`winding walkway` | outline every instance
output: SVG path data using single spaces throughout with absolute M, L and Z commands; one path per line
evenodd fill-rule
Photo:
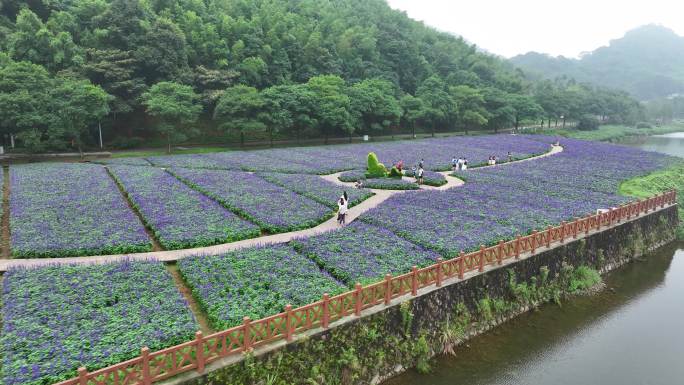
M 296 231 L 276 234 L 211 246 L 177 250 L 155 251 L 139 253 L 78 257 L 55 258 L 13 259 L 0 260 L 0 271 L 4 272 L 13 267 L 33 267 L 47 265 L 70 264 L 93 264 L 114 262 L 127 259 L 143 260 L 174 261 L 187 257 L 216 255 L 249 247 L 287 243 L 293 240 L 317 235 L 340 228 L 334 217 L 312 228 Z M 394 195 L 417 190 L 395 190 L 367 189 L 375 194 L 349 210 L 347 216 L 347 223 L 351 223 L 364 213 L 371 209 L 376 207 L 389 198 Z M 464 185 L 463 181 L 450 175 L 451 171 L 439 172 L 447 178 L 447 184 L 438 187 L 422 185 L 420 190 L 444 190 Z M 541 155 L 494 166 L 482 166 L 486 167 L 500 167 L 515 163 L 529 161 L 553 155 L 562 152 L 563 148 L 559 146 L 552 146 L 550 151 Z M 354 183 L 343 182 L 338 180 L 339 173 L 321 176 L 324 179 L 342 186 L 353 188 Z

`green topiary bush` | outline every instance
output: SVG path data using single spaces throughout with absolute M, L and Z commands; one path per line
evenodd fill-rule
M 403 176 L 401 170 L 400 172 L 396 166 L 394 166 L 390 169 L 389 176 L 389 177 L 394 178 L 400 178 Z
M 379 178 L 387 176 L 387 170 L 383 163 L 378 162 L 377 155 L 373 152 L 369 152 L 367 159 L 367 170 L 365 174 L 367 178 Z

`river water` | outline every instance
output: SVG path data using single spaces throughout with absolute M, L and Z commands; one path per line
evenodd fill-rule
M 387 385 L 510 385 L 514 384 L 545 385 L 593 384 L 610 385 L 673 385 L 684 384 L 684 242 L 675 242 L 638 261 L 627 265 L 607 275 L 605 279 L 608 288 L 597 295 L 573 298 L 560 305 L 546 304 L 539 310 L 519 317 L 483 335 L 473 339 L 456 351 L 456 356 L 442 355 L 433 360 L 431 373 L 423 375 L 411 370 L 387 382 Z M 679 133 L 647 138 L 632 144 L 647 150 L 656 151 L 684 157 L 684 133 Z
M 626 140 L 623 144 L 638 147 L 645 150 L 659 152 L 675 156 L 684 157 L 684 132 L 679 132 L 662 135 L 658 135 L 645 137 L 640 137 Z

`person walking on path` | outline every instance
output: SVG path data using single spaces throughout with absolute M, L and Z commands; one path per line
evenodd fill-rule
M 419 185 L 424 183 L 424 175 L 423 177 L 424 172 L 423 168 L 419 166 L 419 167 L 415 175 L 416 175 L 416 181 Z
M 345 191 L 338 201 L 338 215 L 337 220 L 339 225 L 344 226 L 346 223 L 346 216 L 348 209 L 348 197 L 346 191 Z
M 466 158 L 464 158 L 463 161 L 461 169 L 464 171 L 466 171 L 468 166 L 468 162 Z
M 455 157 L 452 157 L 451 163 L 452 167 L 452 171 L 456 171 L 460 161 L 460 159 L 458 159 L 454 156 Z
M 424 168 L 424 159 L 421 158 L 420 163 L 419 161 L 418 168 L 420 169 Z
M 512 155 L 510 151 L 509 150 L 507 154 L 508 162 L 512 162 L 513 160 L 513 159 Z

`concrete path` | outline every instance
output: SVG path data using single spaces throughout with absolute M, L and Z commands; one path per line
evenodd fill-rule
M 13 267 L 32 267 L 45 265 L 66 264 L 92 264 L 113 262 L 125 259 L 166 261 L 175 261 L 186 257 L 215 255 L 250 247 L 286 243 L 294 239 L 310 237 L 341 228 L 334 217 L 312 228 L 292 232 L 270 235 L 228 243 L 211 246 L 178 250 L 158 251 L 128 254 L 59 258 L 12 259 L 0 260 L 0 271 L 4 272 Z M 348 210 L 347 224 L 351 223 L 362 214 L 375 207 L 394 195 L 418 190 L 392 190 L 368 189 L 376 194 Z M 444 190 L 464 185 L 463 181 L 450 175 L 451 171 L 441 172 L 447 179 L 447 184 L 439 187 L 421 185 L 421 190 Z M 504 163 L 500 165 L 483 167 L 499 167 L 514 163 L 532 160 L 556 154 L 563 151 L 562 147 L 554 145 L 549 152 L 541 155 L 510 163 Z M 321 176 L 322 178 L 342 186 L 353 188 L 354 183 L 350 183 L 339 181 L 338 177 L 340 173 Z

